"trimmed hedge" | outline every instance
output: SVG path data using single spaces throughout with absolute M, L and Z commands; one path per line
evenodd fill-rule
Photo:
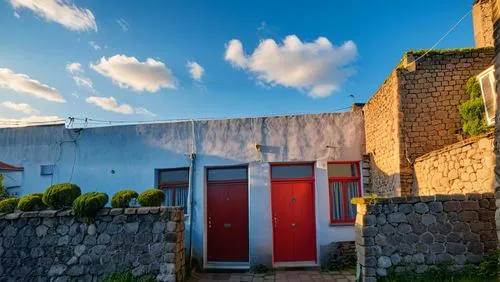
M 72 207 L 72 209 L 76 216 L 83 217 L 94 217 L 99 210 L 100 210 L 105 206 L 108 201 L 108 195 L 104 193 L 96 192 L 90 192 L 81 195 L 74 200 Z
M 162 190 L 156 189 L 153 188 L 145 191 L 139 195 L 138 200 L 139 204 L 144 207 L 153 207 L 160 206 L 164 202 L 165 196 L 164 192 Z
M 135 191 L 131 190 L 121 190 L 113 195 L 111 202 L 111 207 L 114 208 L 128 208 L 129 206 L 129 202 L 133 199 L 134 199 L 138 198 L 139 194 Z
M 19 201 L 17 205 L 18 209 L 22 211 L 33 211 L 40 210 L 46 207 L 46 205 L 44 204 L 42 199 L 43 195 L 42 193 L 32 193 L 34 194 L 29 194 L 22 197 Z
M 53 185 L 48 188 L 44 191 L 42 199 L 44 204 L 50 207 L 59 209 L 60 208 L 70 207 L 76 198 L 81 195 L 80 187 L 74 184 L 68 183 L 59 184 Z
M 0 203 L 0 212 L 5 213 L 9 213 L 14 211 L 17 206 L 18 202 L 19 202 L 19 198 L 6 198 L 8 199 L 1 200 Z

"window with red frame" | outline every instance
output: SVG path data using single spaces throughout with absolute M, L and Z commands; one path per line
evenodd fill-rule
M 182 206 L 186 209 L 187 205 L 187 201 L 189 182 L 189 168 L 177 168 L 175 169 L 164 169 L 158 171 L 158 188 L 163 190 L 165 194 L 165 206 Z
M 333 162 L 328 164 L 329 193 L 330 197 L 330 220 L 332 224 L 339 223 L 352 223 L 355 221 L 356 213 L 356 205 L 351 204 L 351 198 L 358 197 L 361 195 L 361 187 L 359 162 Z

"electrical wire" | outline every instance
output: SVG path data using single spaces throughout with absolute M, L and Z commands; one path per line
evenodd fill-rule
M 438 46 L 454 29 L 470 14 L 471 14 L 472 10 L 468 10 L 466 14 L 459 19 L 442 37 L 429 49 L 423 54 L 414 61 L 417 62 Z

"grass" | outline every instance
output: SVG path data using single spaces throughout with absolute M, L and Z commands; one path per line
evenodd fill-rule
M 151 282 L 156 281 L 155 277 L 151 275 L 148 275 L 140 277 L 134 277 L 131 271 L 124 271 L 126 272 L 113 273 L 108 276 L 104 281 L 105 282 Z

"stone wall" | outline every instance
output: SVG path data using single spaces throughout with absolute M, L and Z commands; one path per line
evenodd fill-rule
M 492 0 L 493 20 L 494 34 L 495 56 L 494 62 L 495 64 L 495 72 L 496 82 L 500 81 L 500 52 L 497 50 L 500 50 L 500 0 Z M 495 136 L 494 141 L 495 145 L 495 149 L 494 149 L 496 157 L 495 176 L 497 183 L 500 183 L 500 107 L 497 107 L 497 111 L 495 121 Z M 497 198 L 497 209 L 496 213 L 497 227 L 497 234 L 500 241 L 500 193 L 498 189 L 496 194 Z M 496 93 L 500 93 L 500 83 L 496 83 Z M 500 95 L 497 95 L 497 105 L 500 105 Z
M 494 53 L 493 48 L 480 48 L 482 49 L 448 50 L 432 51 L 412 65 L 410 70 L 402 68 L 399 73 L 400 83 L 401 111 L 404 119 L 401 125 L 402 136 L 401 163 L 401 174 L 409 175 L 401 185 L 403 190 L 411 191 L 412 183 L 411 165 L 416 158 L 435 150 L 454 143 L 458 141 L 455 132 L 462 125 L 458 109 L 458 105 L 464 100 L 469 98 L 465 90 L 465 85 L 468 79 L 478 74 L 491 66 Z M 423 52 L 408 52 L 406 56 L 409 61 L 415 60 L 421 56 Z
M 414 166 L 415 178 L 416 178 L 415 189 L 418 195 L 449 194 L 460 193 L 485 192 L 494 192 L 495 180 L 494 174 L 495 160 L 495 155 L 493 151 L 493 135 L 490 134 L 482 137 L 469 139 L 432 152 L 416 159 Z
M 385 276 L 389 268 L 395 267 L 396 271 L 411 270 L 417 272 L 421 272 L 436 264 L 447 263 L 460 267 L 469 263 L 476 264 L 480 262 L 485 254 L 491 250 L 495 250 L 498 242 L 495 232 L 495 200 L 494 193 L 461 194 L 409 197 L 400 197 L 380 199 L 375 205 L 358 205 L 356 223 L 356 242 L 358 254 L 358 263 L 360 267 L 362 278 L 365 282 L 376 281 L 376 276 Z
M 473 5 L 472 13 L 473 19 L 474 33 L 475 43 L 476 47 L 485 47 L 494 45 L 493 33 L 492 6 L 492 0 L 476 0 Z
M 461 101 L 468 98 L 465 89 L 466 81 L 489 67 L 492 63 L 494 52 L 493 47 L 473 49 L 434 50 L 428 53 L 423 57 L 424 51 L 411 51 L 405 54 L 400 65 L 392 72 L 381 87 L 363 108 L 365 123 L 366 145 L 366 153 L 371 155 L 372 161 L 372 188 L 376 193 L 384 195 L 413 195 L 413 174 L 412 167 L 416 158 L 443 147 L 458 142 L 454 132 L 460 128 L 460 118 L 458 108 Z
M 184 281 L 184 236 L 183 209 L 167 207 L 146 208 L 142 207 L 123 209 L 103 209 L 91 224 L 73 217 L 71 210 L 12 213 L 0 216 L 0 281 L 67 281 L 75 279 L 82 281 L 101 281 L 111 273 L 131 270 L 134 276 L 155 275 L 158 281 Z
M 399 114 L 398 81 L 397 72 L 395 69 L 389 76 L 380 88 L 366 104 L 363 109 L 364 116 L 366 148 L 366 153 L 371 156 L 371 179 L 372 191 L 377 194 L 393 196 L 398 193 L 398 189 L 400 185 L 399 170 Z

